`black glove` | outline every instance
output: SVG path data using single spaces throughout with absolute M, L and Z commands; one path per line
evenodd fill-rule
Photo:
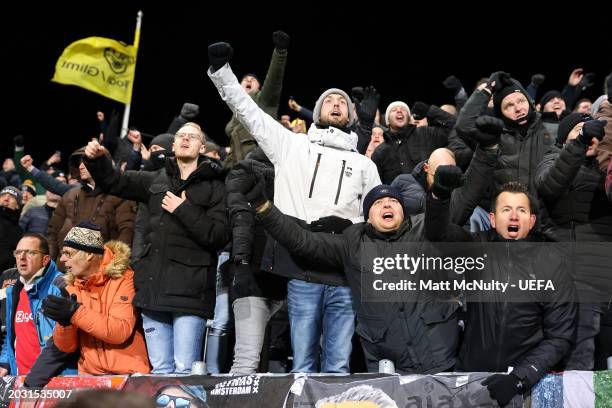
M 184 118 L 188 120 L 192 120 L 196 118 L 198 116 L 199 112 L 199 106 L 195 104 L 189 103 L 184 103 L 181 109 L 180 115 Z
M 263 174 L 255 173 L 256 177 L 255 183 L 251 189 L 245 193 L 245 197 L 253 209 L 257 209 L 257 208 L 265 203 L 268 199 L 266 195 L 266 184 L 265 179 Z
M 545 81 L 545 75 L 538 73 L 539 74 L 534 74 L 531 78 L 531 85 L 537 88 L 537 87 L 541 86 L 544 81 Z
M 241 298 L 251 296 L 256 292 L 258 287 L 255 280 L 249 263 L 245 261 L 241 262 L 231 264 L 233 276 L 232 287 L 236 298 Z
M 352 225 L 352 221 L 336 216 L 326 216 L 314 221 L 310 225 L 311 231 L 316 232 L 338 233 L 342 233 L 346 228 Z
M 419 101 L 417 101 L 413 106 L 412 110 L 411 111 L 412 116 L 416 119 L 419 120 L 427 116 L 430 106 L 423 102 Z
M 501 407 L 507 405 L 512 399 L 516 395 L 523 392 L 522 382 L 513 374 L 495 374 L 490 376 L 480 383 L 485 387 L 486 385 L 492 399 L 496 400 Z
M 60 297 L 52 295 L 47 296 L 42 302 L 43 312 L 44 315 L 54 320 L 63 326 L 67 326 L 71 325 L 71 319 L 80 306 L 80 303 L 77 302 L 77 298 L 75 294 L 73 294 L 68 297 Z
M 351 89 L 351 97 L 354 103 L 358 103 L 361 102 L 364 97 L 364 88 L 360 86 L 356 86 Z
M 23 135 L 18 135 L 14 137 L 14 145 L 17 147 L 23 147 L 25 143 L 25 140 Z
M 575 139 L 584 146 L 590 146 L 593 137 L 601 141 L 605 134 L 605 127 L 608 121 L 604 120 L 591 120 L 584 122 L 582 129 L 580 131 L 579 136 Z
M 443 85 L 448 89 L 452 91 L 453 91 L 454 96 L 455 94 L 456 96 L 463 87 L 459 79 L 453 75 L 448 76 L 443 82 Z
M 380 99 L 380 95 L 377 91 L 373 86 L 368 86 L 363 91 L 363 97 L 359 102 L 355 101 L 355 106 L 359 120 L 365 123 L 373 123 L 376 115 L 376 113 Z
M 273 41 L 275 48 L 283 50 L 287 49 L 290 43 L 290 38 L 288 34 L 282 31 L 275 31 L 273 34 Z
M 251 172 L 248 172 L 244 169 L 235 167 L 228 175 L 226 182 L 226 193 L 240 193 L 245 194 L 251 190 L 257 182 L 257 179 L 255 174 Z
M 431 189 L 432 192 L 438 199 L 443 200 L 450 198 L 452 191 L 456 188 L 460 187 L 463 183 L 463 175 L 461 170 L 458 166 L 452 165 L 441 165 L 436 168 L 434 175 L 434 180 Z
M 590 87 L 594 85 L 594 80 L 596 76 L 594 73 L 586 73 L 581 80 L 578 85 L 582 91 L 586 90 L 589 86 Z
M 233 49 L 229 43 L 225 42 L 218 42 L 208 46 L 208 52 L 209 60 L 213 73 L 224 66 L 231 58 L 233 54 Z
M 510 74 L 502 71 L 497 71 L 491 75 L 487 83 L 487 88 L 494 94 L 498 92 L 506 86 L 512 84 Z
M 502 134 L 504 124 L 502 120 L 498 118 L 490 116 L 479 116 L 475 123 L 475 128 L 471 133 L 472 137 L 479 143 L 482 148 L 487 148 L 495 145 L 499 143 L 501 134 Z

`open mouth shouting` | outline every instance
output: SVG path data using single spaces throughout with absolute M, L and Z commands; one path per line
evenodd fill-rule
M 514 239 L 518 237 L 520 228 L 519 225 L 515 224 L 511 224 L 507 226 L 508 235 L 509 237 Z
M 386 211 L 388 212 L 384 212 L 382 216 L 383 220 L 393 220 L 394 216 L 394 213 L 390 211 Z

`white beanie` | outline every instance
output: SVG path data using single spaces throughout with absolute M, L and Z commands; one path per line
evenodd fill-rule
M 347 93 L 337 88 L 330 88 L 321 94 L 316 103 L 313 112 L 313 121 L 315 124 L 319 124 L 320 116 L 321 109 L 323 101 L 328 95 L 333 94 L 338 94 L 342 96 L 346 101 L 348 106 L 348 111 L 349 119 L 346 127 L 350 127 L 355 121 L 356 117 L 355 110 L 351 99 Z
M 407 104 L 401 101 L 395 101 L 391 103 L 390 103 L 387 108 L 385 112 L 385 123 L 388 127 L 389 125 L 389 118 L 391 111 L 394 107 L 400 106 L 406 109 L 408 117 L 409 122 L 410 120 L 411 113 L 410 109 Z

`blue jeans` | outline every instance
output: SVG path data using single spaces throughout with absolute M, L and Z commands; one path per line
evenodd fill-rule
M 230 324 L 229 297 L 229 287 L 223 284 L 223 278 L 220 271 L 221 265 L 230 259 L 230 253 L 226 251 L 219 252 L 216 279 L 216 300 L 214 314 L 214 318 L 211 329 L 208 335 L 208 341 L 205 359 L 207 364 L 208 371 L 212 374 L 216 374 L 221 373 L 227 354 L 228 343 L 227 332 Z
M 293 279 L 288 282 L 288 307 L 293 355 L 293 367 L 292 372 L 319 372 L 330 373 L 348 373 L 350 357 L 352 346 L 351 342 L 355 326 L 355 319 L 349 287 L 341 286 L 330 286 Z
M 198 316 L 167 312 L 146 311 L 142 313 L 146 343 L 153 374 L 190 374 L 192 363 L 201 359 L 206 319 Z

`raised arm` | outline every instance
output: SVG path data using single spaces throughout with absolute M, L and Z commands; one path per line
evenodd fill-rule
M 343 268 L 343 254 L 345 250 L 345 242 L 341 234 L 316 233 L 307 230 L 303 228 L 288 216 L 284 214 L 268 201 L 266 210 L 258 213 L 257 217 L 272 237 L 292 253 L 312 260 L 336 269 Z
M 487 194 L 491 185 L 491 175 L 496 165 L 499 149 L 498 147 L 500 138 L 503 131 L 503 123 L 500 119 L 489 116 L 480 116 L 475 123 L 475 128 L 472 134 L 473 139 L 477 142 L 476 150 L 464 177 L 465 183 L 461 187 L 456 189 L 452 192 L 450 205 L 451 209 L 450 222 L 457 225 L 462 226 L 466 223 L 475 208 Z
M 274 118 L 265 113 L 241 86 L 228 63 L 233 51 L 230 45 L 226 43 L 216 43 L 209 46 L 209 57 L 211 65 L 208 71 L 208 75 L 216 86 L 221 97 L 232 111 L 237 119 L 256 140 L 266 155 L 274 165 L 282 165 L 283 160 L 297 143 L 308 143 L 305 138 L 296 138 L 294 133 L 285 128 Z
M 450 219 L 450 197 L 454 189 L 460 186 L 462 182 L 461 171 L 457 166 L 441 165 L 436 170 L 434 177 L 434 181 L 431 192 L 427 194 L 426 202 L 425 221 L 425 236 L 427 240 L 434 242 L 464 242 L 473 240 L 470 233 L 459 226 L 452 223 Z
M 61 196 L 71 189 L 78 186 L 61 182 L 44 171 L 42 171 L 34 166 L 32 157 L 29 155 L 25 155 L 20 159 L 21 164 L 25 170 L 31 174 L 33 179 L 39 183 L 47 190 L 51 191 L 51 192 Z
M 149 188 L 156 176 L 155 172 L 135 171 L 129 171 L 123 174 L 117 169 L 113 168 L 110 158 L 106 154 L 106 149 L 96 141 L 90 141 L 85 150 L 84 163 L 95 182 L 105 193 L 115 195 L 122 198 L 147 203 L 149 196 Z
M 278 114 L 278 110 L 282 91 L 282 86 L 287 58 L 287 49 L 290 42 L 290 38 L 284 31 L 277 31 L 273 33 L 273 42 L 275 47 L 273 51 L 271 60 L 259 97 L 260 106 L 270 115 L 275 118 Z
M 317 233 L 304 229 L 290 217 L 281 212 L 267 199 L 264 175 L 258 173 L 254 174 L 242 172 L 240 183 L 234 183 L 237 191 L 243 194 L 252 208 L 256 209 L 257 218 L 272 237 L 292 253 L 336 269 L 342 268 L 345 248 L 345 240 L 341 234 Z

